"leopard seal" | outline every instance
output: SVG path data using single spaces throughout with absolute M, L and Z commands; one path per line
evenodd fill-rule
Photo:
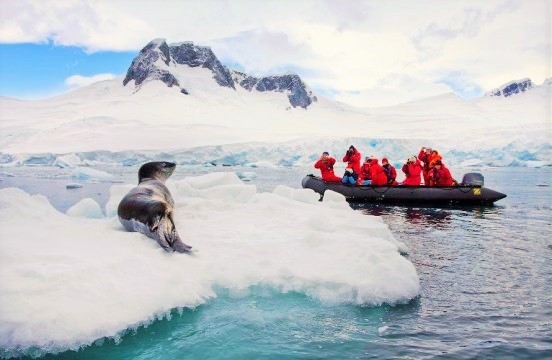
M 163 161 L 159 162 L 149 162 L 141 166 L 138 172 L 138 185 L 129 191 L 120 202 L 118 208 L 118 216 L 121 223 L 128 232 L 139 232 L 157 241 L 164 250 L 171 252 L 190 253 L 193 248 L 182 241 L 175 227 L 173 218 L 174 206 L 174 201 L 165 183 L 175 170 L 176 164 L 171 162 Z

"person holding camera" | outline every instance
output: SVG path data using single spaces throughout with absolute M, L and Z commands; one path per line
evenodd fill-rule
M 429 186 L 430 182 L 430 164 L 432 160 L 432 149 L 428 147 L 422 147 L 418 155 L 418 160 L 422 162 L 423 168 L 423 172 L 424 184 L 425 186 Z
M 405 174 L 406 178 L 402 183 L 402 185 L 409 186 L 421 186 L 421 175 L 424 170 L 419 160 L 415 156 L 411 156 L 413 157 L 408 158 L 406 163 L 402 166 L 402 170 Z M 429 179 L 427 184 L 429 187 Z
M 358 175 L 360 174 L 361 170 L 360 162 L 361 158 L 361 153 L 352 145 L 351 144 L 345 155 L 343 158 L 343 162 L 347 162 L 347 168 L 353 169 L 353 173 L 355 173 L 358 180 Z
M 334 174 L 334 170 L 333 167 L 336 162 L 335 158 L 330 157 L 328 152 L 324 151 L 321 156 L 314 166 L 315 168 L 320 169 L 322 178 L 324 181 L 331 182 L 340 182 L 343 180 Z

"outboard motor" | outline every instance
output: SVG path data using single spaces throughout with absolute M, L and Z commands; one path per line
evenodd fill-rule
M 478 173 L 467 173 L 463 175 L 463 176 L 461 185 L 474 186 L 478 186 L 483 187 L 484 183 L 484 178 L 482 174 Z

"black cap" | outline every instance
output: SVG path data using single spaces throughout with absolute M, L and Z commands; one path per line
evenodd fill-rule
M 329 152 L 325 151 L 324 150 L 323 154 L 328 155 L 329 155 Z

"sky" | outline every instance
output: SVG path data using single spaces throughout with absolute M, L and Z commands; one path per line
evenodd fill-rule
M 440 0 L 394 1 L 298 0 L 173 1 L 115 0 L 111 1 L 47 0 L 0 0 L 0 95 L 28 99 L 43 98 L 60 94 L 94 82 L 122 76 L 139 50 L 154 38 L 165 38 L 169 42 L 193 41 L 197 45 L 210 46 L 222 63 L 231 68 L 258 76 L 297 73 L 318 94 L 359 107 L 385 106 L 451 92 L 467 99 L 481 96 L 487 91 L 513 80 L 530 78 L 538 85 L 551 75 L 552 0 Z

